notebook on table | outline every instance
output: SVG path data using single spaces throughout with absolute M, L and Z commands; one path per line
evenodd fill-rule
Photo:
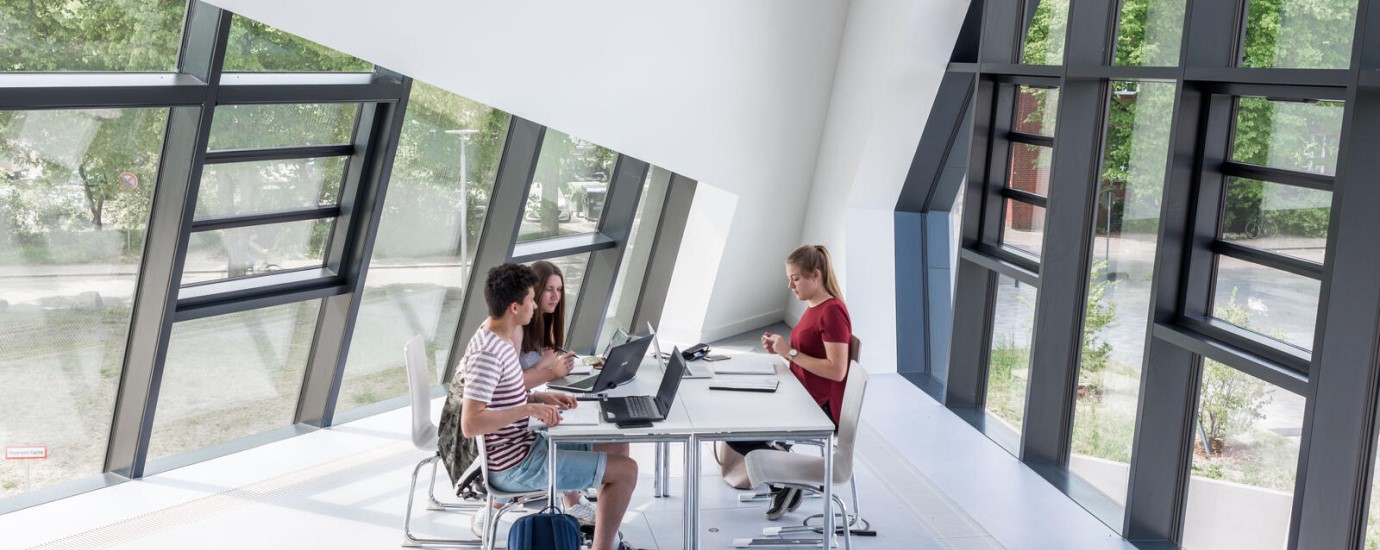
M 732 356 L 728 359 L 717 362 L 712 366 L 715 375 L 736 375 L 740 374 L 759 375 L 774 375 L 777 361 L 775 357 L 768 358 L 760 355 L 748 355 Z
M 779 385 L 779 380 L 773 377 L 752 377 L 738 376 L 740 377 L 720 378 L 714 378 L 709 385 L 709 389 L 718 390 L 748 391 L 759 392 L 775 392 Z
M 573 409 L 560 410 L 561 418 L 561 425 L 595 425 L 599 423 L 599 412 L 597 408 L 588 404 L 583 406 L 579 406 Z M 546 427 L 546 424 L 534 417 L 529 417 L 528 430 L 534 430 Z

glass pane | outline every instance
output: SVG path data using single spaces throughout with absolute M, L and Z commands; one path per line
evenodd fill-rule
M 1244 549 L 1285 548 L 1290 525 L 1305 398 L 1208 359 L 1204 364 L 1197 417 L 1195 445 L 1186 504 L 1182 547 L 1186 549 Z
M 1017 433 L 1021 432 L 1028 380 L 1030 353 L 1037 289 L 1005 276 L 999 276 L 998 288 L 993 313 L 990 355 L 988 369 L 985 409 Z
M 183 0 L 160 0 L 113 3 L 108 0 L 69 0 L 71 1 L 0 2 L 0 71 L 52 72 L 63 71 L 99 71 L 170 72 L 176 70 L 181 31 L 187 2 Z
M 1069 0 L 1040 0 L 1024 41 L 1021 59 L 1021 63 L 1030 64 L 1059 65 L 1063 63 L 1065 42 L 1069 7 Z
M 340 186 L 348 159 L 344 157 L 321 158 L 206 165 L 203 172 L 197 199 L 196 218 L 276 211 L 290 209 L 338 204 Z
M 1054 136 L 1058 107 L 1059 89 L 1034 88 L 1026 86 L 1018 86 L 1017 110 L 1013 125 L 1013 129 L 1018 132 L 1048 136 Z
M 1222 238 L 1319 263 L 1324 263 L 1326 239 L 1330 217 L 1331 192 L 1241 178 L 1229 178 L 1227 186 L 1227 203 L 1224 210 Z
M 1103 172 L 1099 192 L 1082 340 L 1079 377 L 1069 470 L 1123 507 L 1127 489 L 1151 291 L 1153 267 L 1171 120 L 1160 115 L 1172 108 L 1175 90 L 1173 84 L 1115 82 L 1104 148 Z M 1124 96 L 1115 90 L 1136 89 L 1136 93 Z
M 1218 256 L 1213 314 L 1216 318 L 1309 351 L 1313 343 L 1320 288 L 1320 281 L 1229 257 Z
M 1052 165 L 1052 148 L 1018 143 L 1012 143 L 1011 148 L 1011 163 L 1007 187 L 1047 197 L 1049 191 L 1050 173 Z
M 469 262 L 479 241 L 509 116 L 505 113 L 414 80 L 386 199 L 337 404 L 339 412 L 406 394 L 408 386 L 401 350 L 406 341 L 419 333 L 425 336 L 432 367 L 430 383 L 435 384 L 453 345 L 463 300 Z
M 535 174 L 524 211 L 518 241 L 524 242 L 572 234 L 592 233 L 597 230 L 599 220 L 608 191 L 611 174 L 618 154 L 590 142 L 547 128 L 542 145 Z
M 321 301 L 309 301 L 177 323 L 173 327 L 153 425 L 148 456 L 151 461 L 292 425 Z
M 1309 103 L 1271 101 L 1263 98 L 1241 97 L 1238 103 L 1232 159 L 1241 162 L 1320 174 L 1335 174 L 1344 103 L 1333 101 Z
M 210 150 L 217 150 L 317 145 L 349 144 L 359 105 L 348 103 L 335 104 L 241 105 L 219 106 L 215 111 L 209 145 Z
M 200 282 L 265 274 L 282 270 L 319 267 L 324 266 L 324 250 L 336 218 L 283 223 L 193 233 L 190 238 L 181 285 Z
M 1353 39 L 1357 0 L 1271 0 L 1249 2 L 1242 66 L 1256 68 L 1321 68 L 1344 69 L 1349 67 Z
M 123 359 L 167 113 L 164 109 L 0 112 L 0 386 L 0 420 L 0 446 L 48 446 L 48 460 L 0 461 L 0 499 L 101 473 Z M 125 172 L 139 176 L 133 188 L 117 176 Z
M 229 72 L 370 72 L 374 69 L 372 64 L 239 15 L 235 15 L 232 21 L 223 70 Z
M 573 314 L 578 300 L 584 274 L 591 254 L 576 254 L 547 260 L 557 266 L 563 274 L 566 299 L 565 315 L 567 331 L 571 325 Z
M 630 326 L 645 277 L 663 205 L 668 189 L 670 174 L 663 169 L 652 167 L 644 183 L 631 232 L 608 308 L 605 321 L 595 349 L 601 351 L 617 329 L 623 327 L 636 334 L 645 334 L 646 326 L 636 327 Z
M 1032 205 L 1022 202 L 1009 199 L 1005 200 L 1004 221 L 1000 244 L 1029 252 L 1038 258 L 1041 254 L 1044 234 L 1045 214 L 1045 208 Z
M 1182 27 L 1185 11 L 1185 0 L 1122 0 L 1118 29 L 1115 64 L 1121 66 L 1177 66 L 1179 62 Z

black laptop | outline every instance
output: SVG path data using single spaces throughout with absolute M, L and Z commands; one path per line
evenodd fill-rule
M 606 421 L 613 423 L 620 423 L 632 421 L 658 421 L 666 418 L 674 401 L 681 380 L 686 370 L 686 364 L 678 349 L 674 349 L 661 383 L 656 397 L 647 396 L 607 397 L 600 400 L 600 407 Z
M 651 336 L 643 336 L 617 346 L 610 351 L 603 367 L 597 374 L 581 379 L 559 384 L 548 384 L 549 388 L 578 393 L 595 393 L 605 391 L 633 379 L 651 340 Z

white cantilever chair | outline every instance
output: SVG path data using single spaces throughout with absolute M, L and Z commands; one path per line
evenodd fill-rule
M 482 470 L 481 478 L 487 490 L 487 499 L 482 509 L 474 511 L 476 514 L 481 513 L 489 514 L 488 521 L 485 531 L 481 538 L 483 550 L 493 550 L 498 531 L 499 519 L 511 508 L 524 504 L 529 501 L 547 498 L 547 492 L 541 491 L 512 493 L 500 490 L 489 483 L 489 472 L 487 464 L 487 451 L 484 436 L 477 436 L 479 455 L 477 462 Z M 508 500 L 496 513 L 493 508 L 494 501 L 501 498 Z
M 824 480 L 825 458 L 777 450 L 756 450 L 746 455 L 746 464 L 750 481 L 755 485 L 771 484 L 795 488 L 814 493 L 822 493 L 823 483 L 842 485 L 851 481 L 853 472 L 853 453 L 868 375 L 857 362 L 850 363 L 834 449 L 832 479 Z M 834 533 L 825 533 L 822 539 L 807 538 L 797 539 L 734 539 L 734 547 L 763 546 L 822 545 L 827 549 L 833 539 Z M 858 521 L 856 515 L 850 515 L 847 507 L 838 494 L 833 493 L 833 504 L 840 510 L 843 521 L 844 547 L 851 550 L 851 525 Z M 798 528 L 768 528 L 764 534 L 777 534 L 792 531 L 813 530 L 808 527 Z
M 850 362 L 860 362 L 862 344 L 857 335 L 850 336 L 849 355 Z M 855 517 L 861 517 L 860 507 L 856 485 L 854 477 L 850 477 L 849 482 L 852 506 L 851 511 Z M 772 496 L 770 489 L 757 492 L 740 495 L 739 500 L 743 502 L 768 499 Z M 817 442 L 807 441 L 802 444 L 819 446 L 822 455 L 824 447 Z M 811 493 L 810 497 L 814 498 L 820 495 Z
M 417 449 L 434 453 L 418 463 L 414 469 L 404 522 L 405 547 L 415 547 L 423 545 L 479 546 L 479 541 L 459 539 L 427 539 L 414 536 L 410 528 L 414 496 L 420 471 L 429 463 L 432 469 L 428 491 L 429 504 L 427 510 L 478 509 L 481 503 L 443 503 L 436 498 L 434 491 L 440 454 L 437 445 L 437 428 L 430 417 L 430 390 L 428 379 L 424 336 L 419 334 L 404 345 L 405 366 L 408 378 L 412 413 L 412 442 Z

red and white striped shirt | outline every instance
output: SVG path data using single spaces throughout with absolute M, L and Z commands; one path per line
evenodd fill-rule
M 513 346 L 486 328 L 481 327 L 470 340 L 461 363 L 461 373 L 465 385 L 463 397 L 485 403 L 488 410 L 501 411 L 523 406 L 529 401 L 517 353 Z M 518 466 L 528 455 L 536 434 L 526 429 L 528 422 L 525 417 L 484 436 L 490 472 L 503 471 Z

